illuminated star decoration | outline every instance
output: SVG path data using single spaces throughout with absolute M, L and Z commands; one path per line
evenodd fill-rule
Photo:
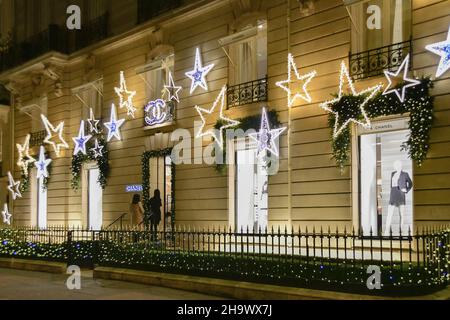
M 79 132 L 78 136 L 72 138 L 75 143 L 74 154 L 75 155 L 76 155 L 80 152 L 82 152 L 85 156 L 87 153 L 86 148 L 86 144 L 92 137 L 92 135 L 85 135 L 85 125 L 83 120 L 81 120 Z
M 92 149 L 90 150 L 94 152 L 94 158 L 102 157 L 103 155 L 103 151 L 104 146 L 100 145 L 99 144 L 98 139 L 96 139 L 94 148 L 90 148 Z
M 447 36 L 447 39 L 444 41 L 428 45 L 424 48 L 429 51 L 438 55 L 441 56 L 441 57 L 438 68 L 436 74 L 436 78 L 440 77 L 443 74 L 448 70 L 450 69 L 450 25 Z
M 257 152 L 258 155 L 261 155 L 262 152 L 266 150 L 278 157 L 279 153 L 278 152 L 278 148 L 276 143 L 276 139 L 288 128 L 284 127 L 275 129 L 270 129 L 270 125 L 268 120 L 267 113 L 265 108 L 263 108 L 260 130 L 256 133 L 250 133 L 249 137 L 258 143 Z
M 48 172 L 47 168 L 48 166 L 52 161 L 51 159 L 47 159 L 45 155 L 45 149 L 42 145 L 40 148 L 39 160 L 38 161 L 34 163 L 37 169 L 37 178 L 39 179 L 44 178 L 48 178 Z
M 239 124 L 239 122 L 228 118 L 224 117 L 223 112 L 225 101 L 226 86 L 224 86 L 215 101 L 211 109 L 207 110 L 196 106 L 195 107 L 201 118 L 203 122 L 196 136 L 197 138 L 202 137 L 207 135 L 211 135 L 215 140 L 220 148 L 223 148 L 223 130 L 227 128 L 235 126 Z M 219 136 L 214 128 L 203 131 L 206 125 L 206 121 L 203 113 L 210 115 L 215 111 L 216 107 L 220 103 L 219 119 L 229 124 L 222 125 L 219 130 Z
M 120 73 L 120 88 L 114 87 L 116 93 L 119 97 L 119 107 L 121 110 L 124 106 L 127 110 L 127 115 L 133 117 L 131 118 L 135 118 L 135 113 L 136 109 L 133 104 L 133 99 L 136 94 L 136 91 L 128 91 L 127 88 L 123 70 Z M 123 97 L 126 96 L 126 99 Z
M 3 222 L 4 223 L 8 225 L 12 224 L 11 223 L 11 218 L 12 216 L 9 212 L 7 204 L 5 202 L 4 207 L 4 208 L 2 212 Z
M 90 117 L 87 121 L 90 127 L 90 132 L 93 133 L 99 133 L 100 130 L 98 126 L 100 121 L 95 119 L 94 113 L 92 108 L 90 108 Z
M 8 174 L 9 184 L 7 188 L 12 194 L 13 201 L 17 199 L 17 197 L 22 197 L 22 195 L 20 191 L 20 181 L 15 181 L 10 171 Z
M 206 76 L 211 70 L 214 66 L 214 64 L 211 64 L 204 67 L 202 65 L 201 57 L 199 48 L 196 48 L 196 52 L 194 69 L 191 71 L 185 73 L 186 76 L 189 77 L 192 81 L 191 85 L 190 94 L 192 94 L 198 86 L 199 86 L 205 90 L 208 90 L 208 88 L 206 80 Z
M 389 83 L 382 95 L 386 95 L 394 92 L 400 100 L 402 102 L 404 102 L 407 88 L 420 84 L 420 81 L 413 79 L 408 78 L 407 76 L 409 68 L 409 60 L 410 58 L 408 54 L 395 74 L 389 71 L 384 71 L 386 77 Z M 391 77 L 399 78 L 399 74 L 403 71 L 403 83 L 405 83 L 402 88 L 403 89 L 397 88 L 391 88 L 393 84 Z
M 368 102 L 369 100 L 373 98 L 382 87 L 382 85 L 373 86 L 359 92 L 356 92 L 344 61 L 341 64 L 340 79 L 339 92 L 338 97 L 332 100 L 323 103 L 319 105 L 323 109 L 334 114 L 335 116 L 334 135 L 333 133 L 334 139 L 348 126 L 350 122 L 356 123 L 366 128 L 371 128 L 371 123 L 365 111 L 364 107 Z M 340 101 L 344 94 L 344 80 L 346 80 L 353 96 L 366 96 L 365 100 L 358 106 L 364 118 L 364 122 L 357 119 L 351 118 L 347 120 L 339 127 L 339 113 L 332 110 L 329 106 Z
M 58 158 L 60 155 L 61 149 L 62 147 L 67 148 L 69 148 L 69 146 L 65 140 L 64 141 L 63 134 L 64 122 L 60 122 L 56 128 L 55 128 L 43 114 L 41 114 L 41 118 L 44 124 L 47 134 L 46 138 L 44 139 L 44 143 L 46 143 L 52 145 L 56 155 Z M 52 141 L 52 139 L 57 133 L 58 135 L 59 143 Z
M 17 165 L 21 168 L 23 175 L 27 176 L 28 174 L 28 169 L 29 165 L 30 165 L 36 161 L 33 157 L 30 156 L 29 151 L 29 144 L 31 135 L 30 137 L 29 133 L 26 137 L 23 145 L 17 144 L 16 145 L 19 154 L 18 159 Z
M 176 86 L 173 79 L 171 72 L 169 70 L 169 81 L 168 85 L 165 85 L 164 88 L 166 91 L 168 95 L 168 100 L 170 101 L 174 100 L 178 102 L 179 104 L 179 99 L 178 92 L 183 88 L 180 86 Z
M 300 76 L 292 54 L 288 54 L 288 79 L 282 81 L 276 82 L 276 86 L 277 86 L 285 90 L 288 94 L 288 106 L 292 107 L 296 99 L 300 98 L 304 100 L 309 103 L 311 102 L 311 98 L 307 90 L 307 87 L 310 81 L 315 77 L 317 73 L 315 70 L 311 72 L 304 75 Z M 303 85 L 301 89 L 292 94 L 292 91 L 289 84 L 296 81 L 302 81 Z M 295 75 L 295 79 L 292 79 L 292 69 Z
M 121 119 L 117 120 L 117 117 L 116 108 L 114 104 L 112 104 L 111 109 L 110 121 L 105 123 L 104 124 L 107 129 L 108 129 L 108 133 L 107 142 L 108 142 L 114 137 L 118 139 L 119 140 L 121 140 L 120 127 L 124 124 L 125 120 L 126 119 Z

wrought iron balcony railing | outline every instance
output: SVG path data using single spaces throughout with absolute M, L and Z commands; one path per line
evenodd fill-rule
M 137 23 L 139 24 L 147 21 L 157 16 L 181 6 L 185 0 L 154 0 L 150 1 L 146 0 L 138 0 L 138 7 L 137 18 L 138 16 Z
M 349 72 L 353 79 L 362 79 L 380 75 L 385 70 L 396 71 L 408 53 L 409 54 L 412 50 L 412 40 L 407 41 L 362 52 L 361 53 L 349 54 Z
M 228 108 L 238 106 L 259 102 L 263 102 L 268 100 L 268 89 L 267 91 L 268 82 L 267 75 L 265 78 L 236 85 L 228 87 L 227 92 L 227 102 Z
M 34 132 L 30 134 L 30 147 L 33 147 L 42 145 L 47 134 L 45 130 L 40 131 Z

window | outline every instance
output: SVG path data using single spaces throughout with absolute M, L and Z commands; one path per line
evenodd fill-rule
M 413 216 L 413 168 L 412 163 L 406 151 L 402 149 L 402 144 L 408 139 L 409 131 L 407 127 L 408 121 L 403 119 L 374 123 L 371 130 L 360 129 L 359 136 L 359 166 L 360 220 L 363 236 L 373 236 L 389 236 L 392 231 L 392 236 L 408 235 L 408 230 L 412 232 Z
M 32 118 L 32 124 L 31 128 L 33 133 L 41 131 L 45 129 L 45 128 L 42 122 L 41 115 L 42 114 L 46 116 L 47 116 L 48 100 L 46 96 L 45 96 L 36 101 L 36 105 L 31 106 L 30 114 Z
M 169 71 L 173 74 L 174 68 L 174 54 L 167 57 L 157 61 L 150 64 L 145 67 L 145 72 L 143 76 L 145 80 L 146 84 L 146 95 L 147 101 L 153 101 L 159 99 L 167 100 L 166 93 L 163 86 L 169 83 Z
M 82 109 L 81 113 L 82 119 L 86 119 L 90 118 L 90 109 L 92 108 L 94 115 L 95 119 L 101 119 L 102 117 L 103 95 L 102 97 L 103 87 L 103 80 L 98 80 L 73 89 L 72 90 L 73 94 L 79 99 L 82 105 Z

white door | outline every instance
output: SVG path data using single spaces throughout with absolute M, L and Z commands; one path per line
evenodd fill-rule
M 44 183 L 43 178 L 39 178 L 38 180 L 37 178 L 37 224 L 38 228 L 45 229 L 47 226 L 47 190 L 44 186 Z
M 99 168 L 88 169 L 88 225 L 90 229 L 95 230 L 100 230 L 102 226 L 103 221 L 102 210 L 102 188 L 98 181 L 100 173 Z

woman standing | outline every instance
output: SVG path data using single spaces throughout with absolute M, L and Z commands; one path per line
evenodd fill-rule
M 150 200 L 150 223 L 151 237 L 152 241 L 156 241 L 157 239 L 157 232 L 158 226 L 161 220 L 161 209 L 162 203 L 160 195 L 160 190 L 155 188 L 154 195 Z
M 138 194 L 134 194 L 130 208 L 132 226 L 138 229 L 139 230 L 143 230 L 144 210 L 141 201 L 140 195 Z

